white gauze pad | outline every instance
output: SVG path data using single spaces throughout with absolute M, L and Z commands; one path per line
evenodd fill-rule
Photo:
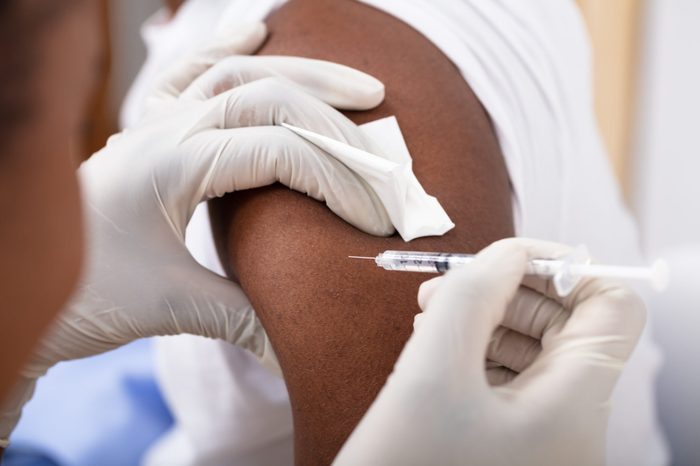
M 282 125 L 323 150 L 342 163 L 359 176 L 372 188 L 383 205 L 395 228 L 406 242 L 419 237 L 443 235 L 455 226 L 436 198 L 427 194 L 412 171 L 412 160 L 396 118 L 392 116 L 359 126 L 368 138 L 373 140 L 382 151 L 385 156 L 373 154 L 311 131 L 286 124 Z

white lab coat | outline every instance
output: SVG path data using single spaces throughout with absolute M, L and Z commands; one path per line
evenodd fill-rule
M 594 118 L 589 45 L 580 15 L 572 1 L 474 0 L 362 0 L 408 23 L 439 47 L 457 66 L 492 118 L 510 176 L 517 234 L 572 244 L 586 244 L 599 261 L 628 264 L 641 262 L 636 227 L 624 205 L 607 160 Z M 159 346 L 159 372 L 166 397 L 178 421 L 173 433 L 150 453 L 147 464 L 291 464 L 291 418 L 283 382 L 265 373 L 246 353 L 224 344 L 186 336 L 164 340 Z M 158 72 L 177 57 L 194 49 L 219 28 L 230 28 L 243 21 L 262 19 L 285 0 L 189 0 L 173 20 L 166 23 L 156 17 L 143 29 L 150 56 L 127 101 L 124 114 L 126 124 L 137 119 L 143 99 Z M 607 453 L 609 465 L 660 465 L 668 461 L 665 443 L 658 426 L 653 389 L 660 357 L 646 332 L 613 394 Z M 209 231 L 207 213 L 200 207 L 188 230 L 187 243 L 195 258 L 214 271 L 222 272 Z

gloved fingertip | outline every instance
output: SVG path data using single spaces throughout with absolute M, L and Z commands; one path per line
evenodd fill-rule
M 329 87 L 333 92 L 323 100 L 337 108 L 349 110 L 367 110 L 375 107 L 382 103 L 385 97 L 385 86 L 379 79 L 367 73 L 345 65 L 320 60 L 304 59 L 304 62 L 310 71 L 323 72 L 328 78 Z
M 350 105 L 346 105 L 348 110 L 368 110 L 376 107 L 384 101 L 385 95 L 385 87 L 383 83 L 369 74 L 359 72 L 362 76 L 362 78 L 357 80 L 355 92 L 357 93 L 357 99 Z
M 267 37 L 268 31 L 266 23 L 258 21 L 257 22 L 239 23 L 229 26 L 221 27 L 216 34 L 218 44 L 227 48 L 230 54 L 241 54 L 245 55 L 254 53 L 260 47 Z
M 435 292 L 438 288 L 443 278 L 444 277 L 437 277 L 432 279 L 431 279 L 424 282 L 420 285 L 417 298 L 419 306 L 421 310 L 425 310 L 431 298 Z
M 421 313 L 414 315 L 413 327 L 414 331 L 416 331 L 420 325 L 424 317 L 425 316 Z
M 490 317 L 485 321 L 488 326 L 496 325 L 501 320 L 506 308 L 507 304 L 515 294 L 525 274 L 527 260 L 526 249 L 513 240 L 503 240 L 494 243 L 481 251 L 476 257 L 474 261 L 463 267 L 459 267 L 447 272 L 444 277 L 444 281 L 426 306 L 432 306 L 436 303 L 453 300 L 456 295 L 464 302 L 477 303 L 491 310 Z
M 249 31 L 248 35 L 252 38 L 254 38 L 260 42 L 267 38 L 268 34 L 268 29 L 266 23 L 261 21 L 256 21 L 258 22 L 253 22 L 248 25 Z
M 383 101 L 385 97 L 385 86 L 381 81 L 374 77 L 370 75 L 366 74 L 367 78 L 367 100 L 375 105 L 379 105 Z
M 485 248 L 477 254 L 476 259 L 473 263 L 476 266 L 480 266 L 482 271 L 490 274 L 501 276 L 518 276 L 519 280 L 523 277 L 527 263 L 528 256 L 526 247 L 516 238 L 509 238 L 497 241 Z

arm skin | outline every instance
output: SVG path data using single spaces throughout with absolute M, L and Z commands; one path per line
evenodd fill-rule
M 388 249 L 476 252 L 495 240 L 513 235 L 510 189 L 506 168 L 489 118 L 453 64 L 423 36 L 395 18 L 354 1 L 292 0 L 267 20 L 272 35 L 260 53 L 279 55 L 297 55 L 336 61 L 370 73 L 386 83 L 386 102 L 373 111 L 347 114 L 357 124 L 396 114 L 414 160 L 414 171 L 428 193 L 437 197 L 458 227 L 442 237 L 418 239 L 407 245 L 397 236 L 379 239 L 362 233 L 333 215 L 323 204 L 279 186 L 236 193 L 212 204 L 212 221 L 219 249 L 230 276 L 239 281 L 263 322 L 278 355 L 291 398 L 294 419 L 296 463 L 306 465 L 329 464 L 379 392 L 411 331 L 414 315 L 420 311 L 415 300 L 419 283 L 431 277 L 421 274 L 393 273 L 379 270 L 370 262 L 348 260 L 347 255 L 371 256 Z

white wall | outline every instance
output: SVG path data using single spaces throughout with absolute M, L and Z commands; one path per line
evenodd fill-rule
M 700 464 L 700 325 L 700 0 L 647 0 L 645 40 L 642 57 L 640 96 L 634 158 L 637 162 L 633 199 L 646 249 L 651 257 L 662 255 L 668 260 L 671 270 L 671 284 L 667 293 L 652 296 L 649 304 L 651 331 L 662 351 L 663 361 L 658 378 L 657 393 L 660 417 L 669 441 L 673 464 Z
M 669 247 L 685 243 L 700 242 L 700 0 L 647 0 L 645 43 L 642 59 L 642 81 L 639 90 L 640 96 L 635 156 L 638 166 L 633 197 L 646 248 L 652 254 Z
M 111 32 L 113 44 L 113 74 L 111 104 L 116 113 L 120 107 L 121 102 L 140 67 L 145 57 L 145 50 L 140 33 L 140 24 L 161 6 L 161 0 L 114 0 L 110 2 Z

